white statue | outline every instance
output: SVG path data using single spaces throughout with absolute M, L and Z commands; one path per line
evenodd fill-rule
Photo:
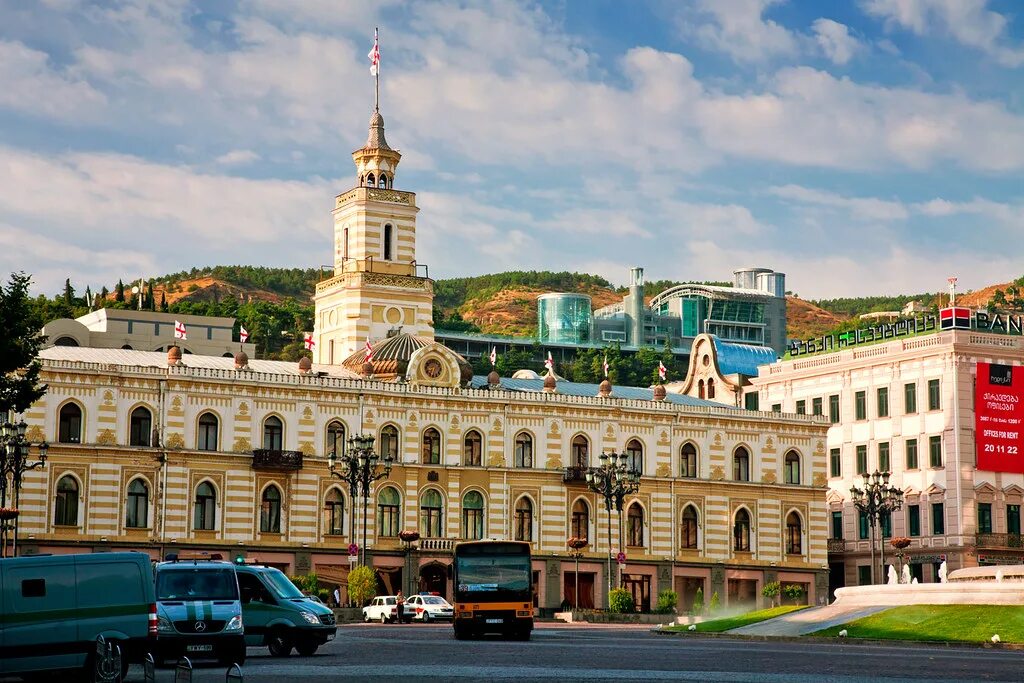
M 940 583 L 945 583 L 947 580 L 947 566 L 946 561 L 942 561 L 939 568 L 938 573 Z
M 918 581 L 916 577 L 914 577 L 911 582 L 912 585 L 917 585 L 918 583 Z
M 910 584 L 912 581 L 911 572 L 909 564 L 903 565 L 902 574 L 902 579 L 901 583 L 906 584 Z
M 1001 569 L 996 571 L 995 575 L 995 579 L 997 583 L 1001 583 L 1003 580 L 1003 573 Z
M 895 585 L 899 583 L 896 570 L 893 565 L 888 565 L 888 576 L 887 585 Z

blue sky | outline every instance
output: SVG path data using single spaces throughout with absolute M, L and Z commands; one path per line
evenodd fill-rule
M 418 258 L 439 278 L 518 269 L 573 269 L 624 282 L 630 265 L 644 265 L 650 278 L 728 279 L 736 266 L 767 266 L 787 273 L 789 288 L 805 298 L 939 291 L 951 274 L 968 290 L 1024 275 L 1024 6 L 1014 0 L 715 0 L 624 2 L 581 0 L 542 3 L 285 0 L 79 2 L 75 0 L 0 0 L 0 273 L 20 268 L 34 274 L 38 291 L 57 292 L 68 274 L 79 288 L 207 265 L 235 263 L 315 267 L 331 260 L 332 198 L 355 183 L 350 153 L 364 142 L 374 94 L 367 58 L 375 25 L 381 31 L 381 104 L 390 143 L 404 152 L 395 187 L 418 192 Z

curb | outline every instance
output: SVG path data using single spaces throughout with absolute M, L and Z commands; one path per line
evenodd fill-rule
M 774 641 L 779 642 L 793 642 L 823 644 L 840 644 L 880 646 L 894 646 L 963 648 L 1020 651 L 1024 650 L 1024 643 L 1007 643 L 940 641 L 926 641 L 891 639 L 871 639 L 810 636 L 784 636 L 750 635 L 723 633 L 702 633 L 683 631 L 666 631 L 659 628 L 651 629 L 652 633 L 663 636 L 690 637 L 762 642 Z

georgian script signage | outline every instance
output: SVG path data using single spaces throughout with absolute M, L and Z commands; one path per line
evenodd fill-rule
M 975 421 L 977 469 L 987 471 L 1024 473 L 1024 388 L 1024 367 L 978 362 L 977 367 L 975 405 Z
M 915 318 L 880 324 L 847 332 L 791 342 L 788 347 L 789 356 L 794 357 L 839 350 L 860 345 L 933 331 L 937 329 L 970 329 L 982 332 L 1015 335 L 1024 335 L 1024 314 L 991 313 L 960 307 L 940 309 L 939 315 L 928 314 Z

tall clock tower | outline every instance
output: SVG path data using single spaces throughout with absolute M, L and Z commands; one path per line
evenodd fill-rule
M 383 117 L 376 107 L 370 121 L 368 140 L 364 146 L 352 153 L 357 172 L 357 186 L 336 197 L 334 211 L 334 276 L 316 286 L 313 359 L 315 363 L 338 364 L 352 353 L 365 347 L 367 341 L 385 337 L 390 329 L 401 328 L 402 332 L 433 338 L 432 314 L 433 282 L 427 277 L 426 267 L 416 262 L 416 205 L 414 193 L 394 189 L 395 173 L 402 155 L 386 143 Z

